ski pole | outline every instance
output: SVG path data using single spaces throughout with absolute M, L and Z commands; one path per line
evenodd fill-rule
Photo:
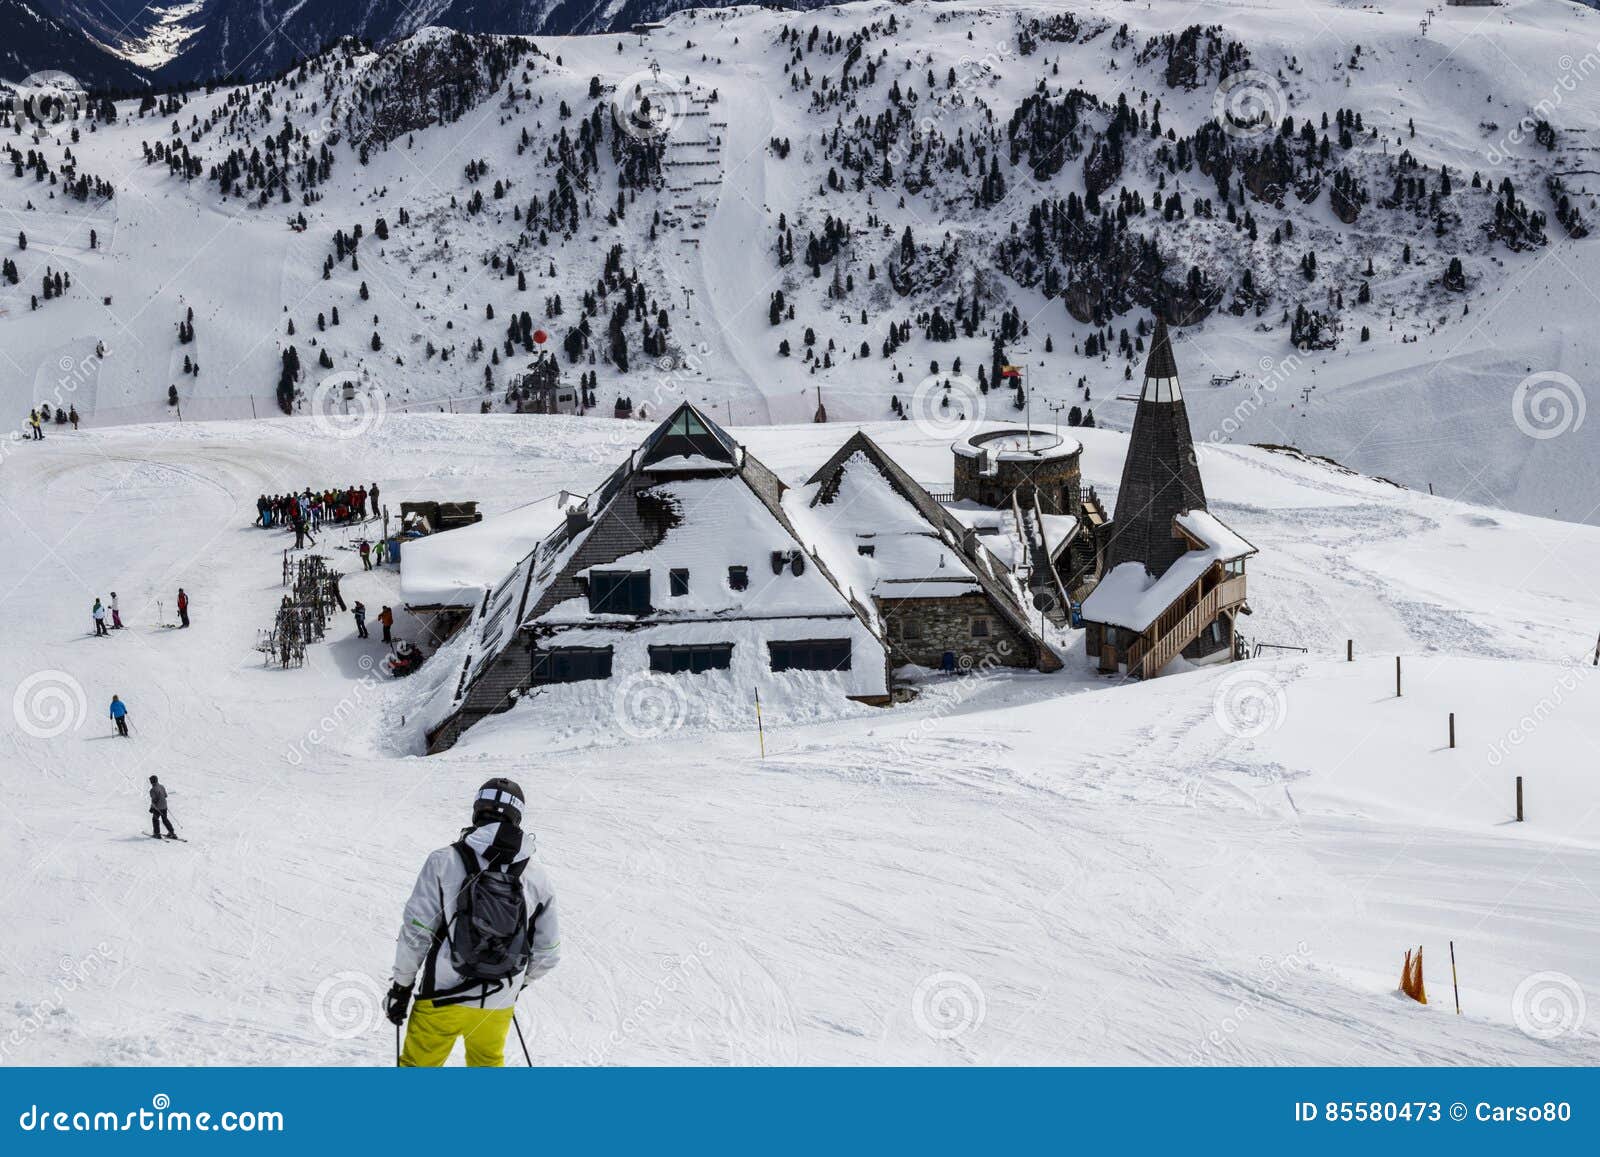
M 400 1067 L 401 1053 L 401 1028 L 400 1024 L 395 1024 L 395 1061 L 396 1067 Z
M 525 1041 L 521 1032 L 519 1024 L 516 1019 L 515 1010 L 513 1009 L 512 1021 L 528 1067 L 531 1068 L 531 1057 L 528 1052 Z

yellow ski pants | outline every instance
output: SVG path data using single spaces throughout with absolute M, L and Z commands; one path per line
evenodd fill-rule
M 400 1062 L 401 1067 L 440 1067 L 447 1060 L 458 1037 L 464 1040 L 467 1065 L 475 1067 L 504 1067 L 504 1048 L 513 1013 L 513 1008 L 485 1009 L 467 1005 L 448 1005 L 437 1008 L 431 1000 L 418 1000 L 411 1013 Z

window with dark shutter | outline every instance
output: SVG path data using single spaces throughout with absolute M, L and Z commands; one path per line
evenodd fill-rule
M 531 681 L 536 684 L 563 683 L 610 678 L 612 671 L 612 648 L 559 648 L 535 651 L 532 658 Z
M 989 618 L 980 616 L 971 619 L 971 637 L 976 638 L 986 638 L 990 636 L 991 630 L 991 624 Z
M 656 645 L 649 647 L 650 670 L 660 673 L 701 673 L 707 671 L 728 669 L 731 663 L 732 643 L 717 643 L 711 644 Z
M 851 639 L 836 639 L 776 641 L 768 643 L 772 670 L 776 672 L 791 670 L 816 670 L 821 671 L 848 670 L 851 666 Z
M 669 571 L 669 592 L 671 596 L 676 597 L 687 596 L 689 589 L 689 573 L 687 569 L 674 568 Z
M 592 571 L 589 577 L 589 600 L 591 613 L 643 615 L 651 612 L 650 572 Z
M 730 566 L 728 570 L 728 584 L 731 590 L 738 591 L 746 590 L 749 584 L 748 575 L 748 568 L 744 566 Z

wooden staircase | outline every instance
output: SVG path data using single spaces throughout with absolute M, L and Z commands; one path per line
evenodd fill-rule
M 1246 597 L 1246 579 L 1242 574 L 1227 578 L 1204 594 L 1197 593 L 1198 584 L 1159 616 L 1153 629 L 1154 641 L 1147 644 L 1142 640 L 1135 643 L 1128 652 L 1127 670 L 1130 677 L 1151 678 L 1199 636 L 1200 632 L 1223 612 L 1243 605 Z
M 1045 612 L 1048 618 L 1059 626 L 1068 621 L 1068 598 L 1051 561 L 1044 536 L 1044 527 L 1036 493 L 1030 495 L 1028 505 L 1024 506 L 1019 499 L 1017 490 L 1012 492 L 1013 513 L 1018 532 L 1024 544 L 1030 568 L 1029 590 L 1036 595 L 1041 591 L 1048 591 L 1053 597 L 1053 607 Z

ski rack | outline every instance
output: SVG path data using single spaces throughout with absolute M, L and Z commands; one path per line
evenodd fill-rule
M 319 555 L 303 555 L 293 561 L 287 571 L 291 593 L 285 595 L 276 613 L 273 628 L 259 631 L 256 649 L 264 654 L 264 666 L 276 664 L 286 668 L 304 666 L 307 644 L 323 639 L 338 601 L 337 590 L 340 573 L 328 567 L 326 557 Z

